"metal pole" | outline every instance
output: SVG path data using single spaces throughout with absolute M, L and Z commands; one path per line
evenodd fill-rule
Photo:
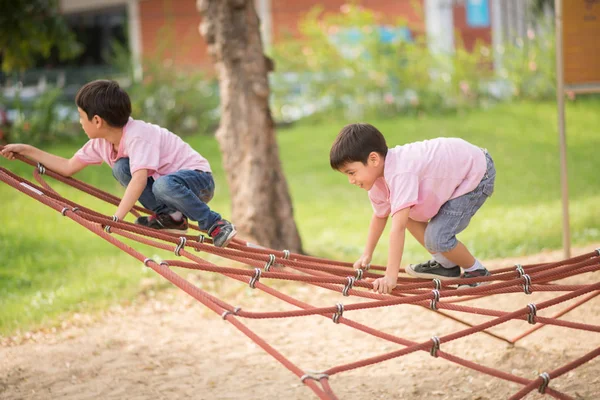
M 556 65 L 557 85 L 556 90 L 558 113 L 558 127 L 560 147 L 561 175 L 562 208 L 563 218 L 562 222 L 563 234 L 563 249 L 565 258 L 570 258 L 571 251 L 570 246 L 570 233 L 569 210 L 567 162 L 566 153 L 566 134 L 564 90 L 563 33 L 562 8 L 562 0 L 555 0 L 556 60 Z

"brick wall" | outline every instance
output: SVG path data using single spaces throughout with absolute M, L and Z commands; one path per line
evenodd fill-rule
M 161 58 L 171 58 L 175 64 L 184 67 L 199 67 L 203 69 L 212 69 L 212 62 L 207 52 L 207 47 L 198 30 L 201 17 L 196 8 L 196 2 L 192 0 L 145 0 L 139 2 L 141 29 L 142 53 L 143 57 L 155 55 L 160 52 Z
M 178 66 L 198 68 L 212 70 L 212 61 L 207 53 L 206 45 L 198 30 L 201 17 L 196 8 L 196 2 L 192 0 L 144 0 L 139 2 L 141 25 L 142 55 L 147 56 L 161 52 L 164 58 L 171 58 Z M 298 22 L 315 4 L 319 4 L 326 12 L 340 12 L 340 7 L 348 2 L 345 0 L 271 0 L 273 38 L 275 42 L 285 34 L 298 35 Z M 424 32 L 424 22 L 422 16 L 423 0 L 361 0 L 360 4 L 382 15 L 382 23 L 393 23 L 400 17 L 404 18 L 409 24 L 414 33 L 418 34 Z M 466 46 L 470 49 L 478 38 L 491 44 L 491 30 L 487 28 L 471 28 L 467 26 L 465 6 L 456 5 L 454 9 L 454 20 L 455 28 L 462 37 Z M 415 10 L 414 3 L 420 10 Z
M 291 1 L 279 0 L 272 0 L 271 10 L 272 16 L 273 35 L 275 41 L 285 35 L 290 34 L 294 36 L 298 36 L 298 21 L 317 4 L 322 7 L 324 12 L 339 13 L 342 6 L 349 2 L 346 0 L 295 0 Z M 407 20 L 411 27 L 417 30 L 424 30 L 424 22 L 420 12 L 414 8 L 411 3 L 415 3 L 422 10 L 424 0 L 363 0 L 358 2 L 363 6 L 380 14 L 382 18 L 382 23 L 394 23 L 401 17 Z

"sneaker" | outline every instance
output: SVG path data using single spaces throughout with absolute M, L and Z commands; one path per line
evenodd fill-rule
M 154 214 L 150 216 L 145 216 L 139 217 L 135 220 L 135 224 L 150 228 L 156 229 L 168 232 L 175 233 L 181 233 L 185 234 L 188 229 L 188 222 L 186 217 L 183 217 L 181 221 L 176 221 L 168 214 Z
M 464 272 L 461 277 L 461 279 L 472 278 L 491 276 L 491 273 L 485 268 L 468 272 Z M 458 286 L 459 288 L 464 287 L 476 287 L 482 285 L 488 284 L 490 282 L 473 282 L 475 283 L 465 284 L 459 284 Z
M 209 236 L 211 236 L 213 240 L 213 244 L 217 247 L 226 247 L 237 232 L 234 227 L 229 221 L 222 219 L 213 224 L 208 231 Z
M 459 278 L 461 273 L 461 270 L 459 266 L 455 266 L 451 268 L 446 268 L 434 260 L 430 260 L 423 263 L 417 264 L 412 264 L 406 267 L 405 270 L 408 275 L 415 277 L 427 279 L 436 279 L 445 280 Z

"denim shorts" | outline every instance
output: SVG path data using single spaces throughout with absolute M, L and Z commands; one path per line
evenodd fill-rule
M 493 160 L 487 151 L 488 150 L 482 149 L 485 154 L 487 166 L 486 171 L 482 179 L 476 188 L 472 191 L 458 197 L 450 200 L 443 204 L 438 212 L 429 222 L 425 231 L 425 235 L 424 239 L 427 250 L 432 253 L 445 252 L 452 250 L 457 246 L 458 242 L 456 235 L 464 230 L 468 225 L 471 219 L 489 197 L 493 194 L 496 172 Z

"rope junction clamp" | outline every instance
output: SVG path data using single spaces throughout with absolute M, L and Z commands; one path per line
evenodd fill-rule
M 336 306 L 337 309 L 336 313 L 333 314 L 332 319 L 334 323 L 338 324 L 339 322 L 339 318 L 343 315 L 344 309 L 344 305 L 341 303 L 337 303 Z
M 227 310 L 222 313 L 222 315 L 221 315 L 224 320 L 226 319 L 227 315 L 231 314 L 233 315 L 237 315 L 237 314 L 241 309 L 241 307 L 235 307 L 233 311 L 234 312 L 230 311 Z
M 546 389 L 547 388 L 551 378 L 550 379 L 550 375 L 547 373 L 545 372 L 539 375 L 543 380 L 542 384 L 539 386 L 538 391 L 539 393 L 544 394 Z
M 187 240 L 185 236 L 184 238 L 183 236 L 179 238 L 179 243 L 175 249 L 174 252 L 176 256 L 180 256 L 180 252 L 182 251 L 185 246 Z
M 254 276 L 250 279 L 249 284 L 250 287 L 254 289 L 255 288 L 255 284 L 259 281 L 261 274 L 261 269 L 257 268 L 255 268 L 255 272 Z
M 441 280 L 437 278 L 434 278 L 433 281 L 434 286 L 435 290 L 440 290 L 442 285 Z
M 356 271 L 356 275 L 355 279 L 357 280 L 361 280 L 362 279 L 364 274 L 364 270 L 362 269 L 357 269 Z
M 284 253 L 282 258 L 287 260 L 288 258 L 289 260 L 290 254 L 290 250 L 286 250 L 288 249 L 284 250 L 283 249 L 283 253 Z
M 329 375 L 326 374 L 321 372 L 315 371 L 307 371 L 306 375 L 305 373 L 300 379 L 303 384 L 306 379 L 311 379 L 317 381 L 318 381 L 322 379 L 328 379 Z
M 599 248 L 595 250 L 598 255 L 600 255 L 600 248 Z
M 348 276 L 350 277 L 347 277 L 347 283 L 342 291 L 343 296 L 349 296 L 348 291 L 352 288 L 356 278 Z
M 440 345 L 441 343 L 439 337 L 435 336 L 434 335 L 431 339 L 433 343 L 433 345 L 430 351 L 431 356 L 435 357 L 436 359 L 438 356 L 438 350 L 440 349 Z
M 44 173 L 45 175 L 46 170 L 45 166 L 42 164 L 38 162 L 37 165 L 38 172 L 43 175 Z
M 528 323 L 531 324 L 535 324 L 536 322 L 535 317 L 536 319 L 536 316 L 537 308 L 535 304 L 531 303 L 527 305 L 530 311 L 528 315 Z
M 524 292 L 529 295 L 532 293 L 530 289 L 531 281 L 531 279 L 529 275 L 527 274 L 525 274 L 522 276 L 525 282 L 523 286 Z
M 437 302 L 438 302 L 440 298 L 440 294 L 439 290 L 435 289 L 432 292 L 433 297 L 431 301 L 430 308 L 435 311 L 439 310 L 438 309 Z
M 62 216 L 65 216 L 67 211 L 68 211 L 68 208 L 66 207 L 64 207 L 61 211 Z
M 275 255 L 271 254 L 269 254 L 269 259 L 266 263 L 264 267 L 264 271 L 268 272 L 275 261 L 276 258 Z
M 104 231 L 108 233 L 111 233 L 111 227 L 110 225 L 106 225 L 104 228 Z M 112 221 L 114 222 L 118 222 L 120 220 L 114 214 L 112 217 Z
M 516 271 L 518 275 L 519 278 L 523 276 L 525 273 L 525 272 L 521 264 L 516 264 L 515 267 L 516 267 Z
M 170 267 L 169 263 L 166 261 L 162 261 L 158 264 L 161 265 L 163 265 L 167 267 Z
M 205 237 L 201 234 L 199 235 L 198 236 L 198 243 L 203 244 L 205 239 Z M 200 252 L 202 251 L 198 248 L 194 247 L 194 249 L 196 252 Z
M 149 258 L 145 258 L 143 262 L 145 266 L 148 266 L 148 262 L 153 261 L 151 262 L 156 262 L 153 259 Z

